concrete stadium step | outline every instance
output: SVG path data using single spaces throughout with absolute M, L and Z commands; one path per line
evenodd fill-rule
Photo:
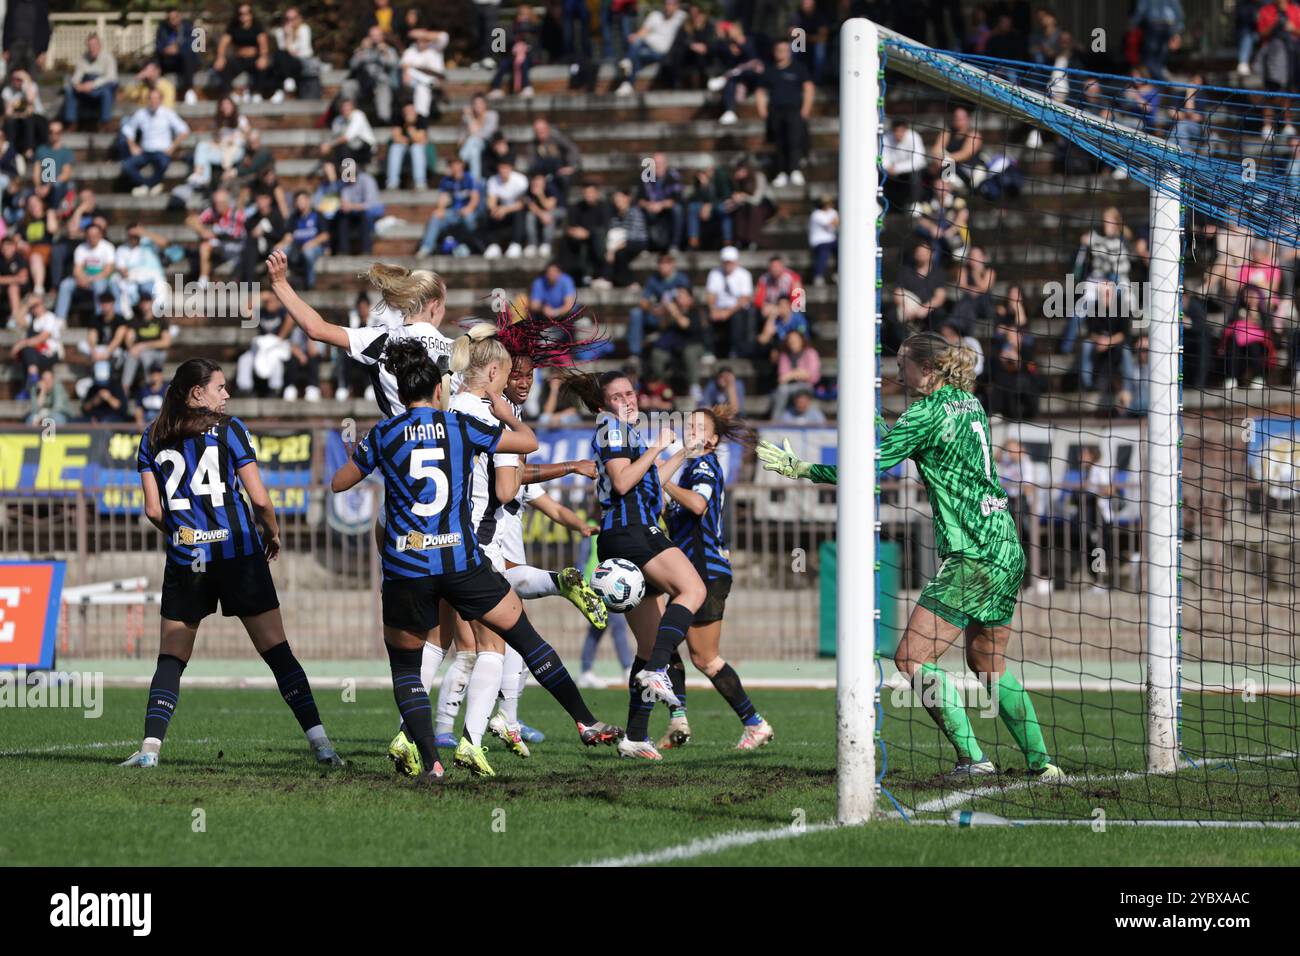
M 636 153 L 611 153 L 583 157 L 581 176 L 603 185 L 626 185 L 637 182 L 643 169 L 643 155 Z M 734 164 L 749 153 L 745 149 L 714 152 L 667 152 L 669 164 L 683 170 L 707 168 L 717 164 Z M 79 184 L 109 192 L 122 170 L 118 160 L 78 163 L 76 173 Z M 275 165 L 281 183 L 307 186 L 320 164 L 320 157 L 278 160 Z M 811 163 L 804 175 L 811 181 L 808 188 L 835 189 L 837 170 L 830 163 Z M 164 178 L 165 183 L 181 184 L 191 172 L 190 163 L 177 161 L 168 166 Z M 378 175 L 382 167 L 372 162 L 372 171 Z
M 628 151 L 651 152 L 670 142 L 682 151 L 688 143 L 705 152 L 717 148 L 735 149 L 742 145 L 755 150 L 763 145 L 765 130 L 762 120 L 749 119 L 721 128 L 713 119 L 676 122 L 634 121 L 577 126 L 563 131 L 578 144 L 589 143 L 603 151 L 616 144 Z M 261 131 L 263 145 L 277 152 L 277 157 L 293 158 L 293 150 L 316 147 L 328 138 L 327 130 L 308 128 L 283 128 L 276 126 Z M 110 149 L 116 141 L 116 133 L 71 133 L 65 134 L 65 145 L 78 152 Z M 831 117 L 814 117 L 808 126 L 818 148 L 835 149 L 838 144 L 838 120 Z M 460 125 L 438 125 L 429 128 L 429 139 L 437 146 L 450 150 L 460 139 Z M 534 139 L 531 123 L 522 122 L 503 125 L 501 130 L 511 143 L 529 144 Z M 385 147 L 391 141 L 391 127 L 383 126 L 374 130 L 378 142 Z M 439 148 L 439 157 L 451 154 Z
M 544 116 L 562 126 L 576 125 L 598 113 L 603 121 L 654 119 L 660 121 L 716 120 L 723 111 L 720 95 L 695 90 L 652 90 L 639 76 L 636 94 L 629 96 L 618 96 L 605 92 L 570 92 L 562 87 L 527 98 L 510 95 L 490 100 L 489 106 L 500 114 L 503 123 L 531 122 L 532 116 Z M 259 126 L 309 126 L 325 115 L 334 91 L 327 91 L 327 97 L 307 100 L 290 98 L 278 104 L 270 102 L 238 102 L 239 111 Z M 195 130 L 211 129 L 215 123 L 217 99 L 212 98 L 193 104 L 177 103 L 176 112 Z M 442 105 L 441 118 L 436 125 L 458 127 L 461 113 L 471 100 L 473 92 L 486 92 L 486 79 L 482 88 L 454 96 Z M 836 117 L 836 101 L 824 95 L 814 101 L 813 117 Z M 112 115 L 120 121 L 140 107 L 118 100 Z M 738 104 L 736 111 L 739 117 L 756 117 L 756 109 L 752 99 Z M 43 98 L 45 102 L 58 103 L 62 98 L 60 92 L 51 100 Z M 935 122 L 941 122 L 942 116 L 935 114 Z

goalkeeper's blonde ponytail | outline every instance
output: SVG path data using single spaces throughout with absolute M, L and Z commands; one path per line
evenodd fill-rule
M 909 357 L 923 368 L 933 370 L 939 377 L 942 384 L 953 385 L 967 392 L 974 392 L 977 357 L 971 349 L 963 345 L 954 345 L 938 333 L 923 332 L 911 335 L 902 344 Z

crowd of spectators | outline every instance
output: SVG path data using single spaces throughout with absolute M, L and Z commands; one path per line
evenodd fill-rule
M 122 73 L 114 53 L 95 34 L 62 80 L 62 103 L 41 103 L 49 27 L 7 15 L 0 174 L 6 235 L 0 246 L 0 311 L 24 336 L 14 356 L 25 395 L 37 388 L 60 338 L 39 322 L 97 321 L 101 297 L 128 328 L 146 303 L 167 310 L 166 267 L 212 284 L 221 275 L 252 282 L 271 248 L 285 249 L 298 282 L 311 289 L 326 254 L 370 255 L 386 221 L 385 196 L 409 188 L 430 197 L 416 254 L 543 260 L 529 293 L 535 309 L 566 312 L 589 290 L 630 292 L 625 352 L 642 366 L 652 403 L 743 385 L 727 362 L 746 362 L 767 414 L 811 421 L 834 392 L 805 315 L 808 292 L 833 280 L 839 222 L 834 196 L 806 194 L 814 110 L 837 75 L 838 28 L 845 16 L 867 14 L 934 45 L 1049 65 L 1054 71 L 1044 90 L 1057 99 L 1082 97 L 1098 112 L 1195 144 L 1204 118 L 1193 89 L 1177 98 L 1155 92 L 1190 30 L 1178 0 L 1139 0 L 1126 47 L 1132 79 L 1120 110 L 1068 71 L 1098 65 L 1048 8 L 1021 3 L 897 5 L 809 0 L 774 5 L 728 0 L 718 12 L 681 0 L 604 0 L 595 16 L 584 1 L 521 6 L 506 24 L 498 0 L 475 0 L 480 90 L 461 111 L 456 146 L 436 149 L 430 129 L 445 121 L 447 61 L 455 41 L 434 9 L 370 0 L 356 18 L 341 89 L 324 116 L 317 170 L 308 189 L 286 190 L 259 125 L 243 104 L 320 95 L 323 61 L 314 51 L 312 30 L 293 6 L 265 24 L 250 4 L 238 4 L 205 47 L 191 43 L 196 22 L 178 9 L 167 11 L 147 60 Z M 1042 351 L 1030 327 L 1042 296 L 1005 282 L 972 223 L 973 201 L 993 178 L 1011 184 L 1014 170 L 996 169 L 975 115 L 958 105 L 932 137 L 897 116 L 886 133 L 882 158 L 890 216 L 906 216 L 911 243 L 885 297 L 887 351 L 911 331 L 928 327 L 975 350 L 990 411 L 1015 418 L 1036 417 L 1047 382 Z M 721 127 L 733 127 L 748 102 L 760 119 L 766 148 L 753 153 L 681 163 L 661 149 L 621 177 L 583 159 L 592 150 L 540 111 L 522 137 L 503 129 L 499 99 L 533 96 L 532 71 L 543 62 L 568 64 L 571 88 L 594 90 L 599 64 L 616 71 L 610 94 L 621 99 L 657 89 L 704 91 Z M 1063 315 L 1058 349 L 1073 357 L 1078 384 L 1124 414 L 1144 413 L 1147 340 L 1131 327 L 1130 287 L 1145 274 L 1145 237 L 1111 208 L 1082 237 L 1072 269 L 1085 303 Z M 1202 228 L 1215 252 L 1203 302 L 1226 320 L 1192 351 L 1206 380 L 1224 372 L 1230 384 L 1261 385 L 1300 342 L 1291 319 L 1294 258 L 1211 224 Z M 169 239 L 97 206 L 94 192 L 79 186 L 76 155 L 64 142 L 69 129 L 113 132 L 122 190 L 184 208 L 196 245 Z M 1237 3 L 1238 73 L 1261 76 L 1266 94 L 1291 91 L 1300 6 L 1290 0 Z M 270 311 L 235 381 L 239 392 L 319 398 L 324 356 L 293 335 Z M 800 231 L 809 255 L 803 277 L 774 254 L 760 276 L 747 253 L 789 245 L 770 230 L 788 188 L 815 202 Z M 128 392 L 153 364 L 110 336 L 90 349 Z M 1264 97 L 1264 132 L 1295 133 L 1286 100 Z M 690 275 L 682 252 L 717 252 L 716 264 Z M 344 367 L 331 383 L 340 394 L 366 387 Z M 210 97 L 211 121 L 177 109 Z M 1079 159 L 1062 146 L 1056 163 L 1067 174 Z M 168 169 L 180 161 L 191 171 L 177 186 Z

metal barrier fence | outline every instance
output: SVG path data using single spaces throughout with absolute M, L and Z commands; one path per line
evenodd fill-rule
M 64 607 L 58 644 L 61 656 L 152 657 L 158 614 L 146 597 L 159 588 L 164 561 L 161 536 L 142 516 L 123 514 L 130 502 L 86 487 L 49 491 L 91 460 L 112 480 L 134 484 L 134 436 L 68 428 L 47 442 L 33 429 L 11 429 L 9 454 L 0 465 L 0 558 L 66 560 L 68 588 L 139 575 L 148 582 L 140 602 Z M 1274 498 L 1288 487 L 1251 472 L 1233 420 L 1189 420 L 1184 439 L 1183 649 L 1186 655 L 1213 661 L 1244 652 L 1253 659 L 1291 659 L 1300 510 Z M 1018 657 L 1052 660 L 1068 642 L 1085 659 L 1138 652 L 1144 615 L 1142 603 L 1146 565 L 1140 550 L 1140 508 L 1133 497 L 1098 529 L 1067 491 L 1049 487 L 1011 505 L 1021 524 L 1029 571 L 1015 626 L 1019 634 Z M 728 486 L 726 519 L 735 578 L 724 630 L 728 657 L 807 661 L 819 653 L 821 544 L 834 539 L 837 489 L 786 482 L 762 472 Z M 369 529 L 349 533 L 327 518 L 325 441 L 305 442 L 309 423 L 299 423 L 294 434 L 277 434 L 266 424 L 260 454 L 268 476 L 284 468 L 304 477 L 289 482 L 297 509 L 281 508 L 284 553 L 273 569 L 289 634 L 310 656 L 340 659 L 380 656 L 379 566 Z M 881 538 L 900 544 L 899 599 L 909 603 L 937 568 L 930 509 L 921 485 L 907 477 L 882 483 Z M 579 538 L 529 509 L 525 526 L 531 563 L 552 568 L 581 563 Z M 587 630 L 581 618 L 562 599 L 531 601 L 527 610 L 541 632 L 566 655 L 575 655 Z M 207 656 L 243 656 L 248 650 L 239 622 L 213 617 L 203 626 L 201 650 Z M 579 513 L 592 513 L 591 486 L 553 487 L 552 492 Z M 550 451 L 566 458 L 575 450 L 560 442 Z
M 156 652 L 157 612 L 151 596 L 159 590 L 164 566 L 163 537 L 143 517 L 114 515 L 101 508 L 93 491 L 57 493 L 0 493 L 0 557 L 7 559 L 55 559 L 67 562 L 66 587 L 137 576 L 148 580 L 138 603 L 64 605 L 57 651 L 62 656 L 106 658 L 153 656 Z M 327 486 L 306 488 L 308 506 L 301 514 L 280 513 L 282 554 L 272 568 L 290 638 L 310 657 L 344 659 L 382 656 L 379 585 L 381 573 L 371 531 L 343 534 L 324 519 Z M 834 536 L 833 522 L 796 520 L 781 522 L 755 519 L 752 501 L 770 489 L 740 484 L 729 491 L 728 517 L 736 576 L 727 614 L 727 653 L 735 658 L 806 659 L 816 656 L 818 645 L 818 543 Z M 541 513 L 529 510 L 524 521 L 529 560 L 537 566 L 552 568 L 581 563 L 582 537 L 555 525 Z M 568 603 L 558 598 L 528 602 L 529 617 L 562 654 L 577 655 L 587 625 Z M 247 654 L 247 640 L 237 620 L 212 616 L 200 631 L 200 653 L 211 658 Z M 581 515 L 592 512 L 590 489 L 553 492 Z M 809 487 L 794 490 L 795 495 L 823 495 L 827 492 Z

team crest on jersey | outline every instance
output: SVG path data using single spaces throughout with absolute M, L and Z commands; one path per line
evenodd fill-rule
M 208 531 L 181 526 L 173 536 L 173 544 L 180 546 L 191 546 L 208 544 L 228 540 L 230 536 L 230 530 L 225 528 Z
M 461 533 L 433 534 L 426 534 L 415 531 L 411 531 L 397 538 L 396 544 L 398 552 L 435 550 L 459 545 L 462 541 Z

